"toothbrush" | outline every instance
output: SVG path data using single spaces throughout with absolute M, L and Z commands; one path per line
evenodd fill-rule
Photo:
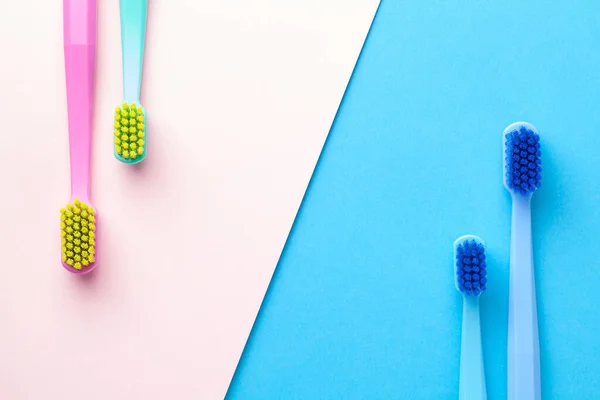
M 541 164 L 540 139 L 537 129 L 529 123 L 517 122 L 507 127 L 504 132 L 504 184 L 512 196 L 512 221 L 510 263 L 509 298 L 507 383 L 509 400 L 541 400 L 539 347 L 534 271 L 532 251 L 531 222 L 531 199 L 533 194 L 541 184 Z
M 90 203 L 90 168 L 93 116 L 96 49 L 96 0 L 63 0 L 64 49 L 70 153 L 71 187 L 71 198 L 68 204 L 60 210 L 62 253 L 62 265 L 70 272 L 82 274 L 92 271 L 96 265 L 96 212 Z
M 459 387 L 459 400 L 483 400 L 487 399 L 481 337 L 479 300 L 479 296 L 486 290 L 487 280 L 487 271 L 485 253 L 485 244 L 479 237 L 471 235 L 459 237 L 454 243 L 454 272 L 456 289 L 463 295 L 463 308 Z
M 146 130 L 145 125 L 146 113 L 140 102 L 140 96 L 147 14 L 148 0 L 120 0 L 120 11 L 122 50 L 123 81 L 124 103 L 115 109 L 114 128 L 114 155 L 119 161 L 129 164 L 135 164 L 141 162 L 146 157 Z

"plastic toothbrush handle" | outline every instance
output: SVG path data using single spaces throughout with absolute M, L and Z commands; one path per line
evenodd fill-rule
M 93 124 L 94 87 L 96 52 L 96 0 L 63 0 L 64 47 L 69 135 L 72 197 L 81 196 L 89 197 L 90 189 L 90 172 L 91 140 Z
M 125 102 L 139 102 L 140 94 L 146 27 L 147 12 L 148 0 L 120 0 L 120 14 L 121 28 L 122 50 L 123 74 L 124 98 Z
M 510 267 L 509 298 L 508 343 L 508 363 L 507 368 L 508 400 L 541 400 L 539 347 L 534 272 L 533 264 L 530 202 L 532 198 L 513 195 Z
M 462 336 L 461 341 L 460 371 L 459 388 L 459 400 L 487 400 L 481 337 L 479 305 L 479 299 L 465 296 L 463 303 Z

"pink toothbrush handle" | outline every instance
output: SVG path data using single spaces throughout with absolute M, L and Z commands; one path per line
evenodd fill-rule
M 80 197 L 87 200 L 90 194 L 90 170 L 91 140 L 93 119 L 94 87 L 96 55 L 96 0 L 63 0 L 64 46 L 69 134 L 72 197 Z

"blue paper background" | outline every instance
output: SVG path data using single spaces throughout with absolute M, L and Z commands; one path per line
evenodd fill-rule
M 452 244 L 458 236 L 472 232 L 487 241 L 490 286 L 482 300 L 482 328 L 489 399 L 506 399 L 506 347 L 510 212 L 510 199 L 502 184 L 502 130 L 513 121 L 526 120 L 536 125 L 542 137 L 543 187 L 535 194 L 533 204 L 534 255 L 536 264 L 544 399 L 600 399 L 600 273 L 598 266 L 600 223 L 600 112 L 600 2 L 570 0 L 538 1 L 383 0 L 370 34 L 229 391 L 227 399 L 457 399 L 461 300 L 453 285 Z

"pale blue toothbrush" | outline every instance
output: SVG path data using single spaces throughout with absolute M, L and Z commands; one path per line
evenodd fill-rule
M 480 319 L 479 296 L 486 290 L 487 282 L 487 269 L 484 243 L 479 237 L 471 235 L 459 237 L 454 243 L 454 267 L 455 285 L 457 289 L 463 296 L 463 307 L 460 362 L 459 391 L 459 400 L 483 400 L 487 399 L 481 336 Z
M 507 127 L 503 133 L 504 143 L 504 184 L 512 196 L 512 221 L 510 262 L 507 372 L 508 400 L 541 400 L 540 361 L 536 302 L 535 279 L 532 248 L 531 219 L 531 199 L 533 194 L 541 184 L 541 166 L 540 138 L 536 128 L 529 123 L 517 122 Z

